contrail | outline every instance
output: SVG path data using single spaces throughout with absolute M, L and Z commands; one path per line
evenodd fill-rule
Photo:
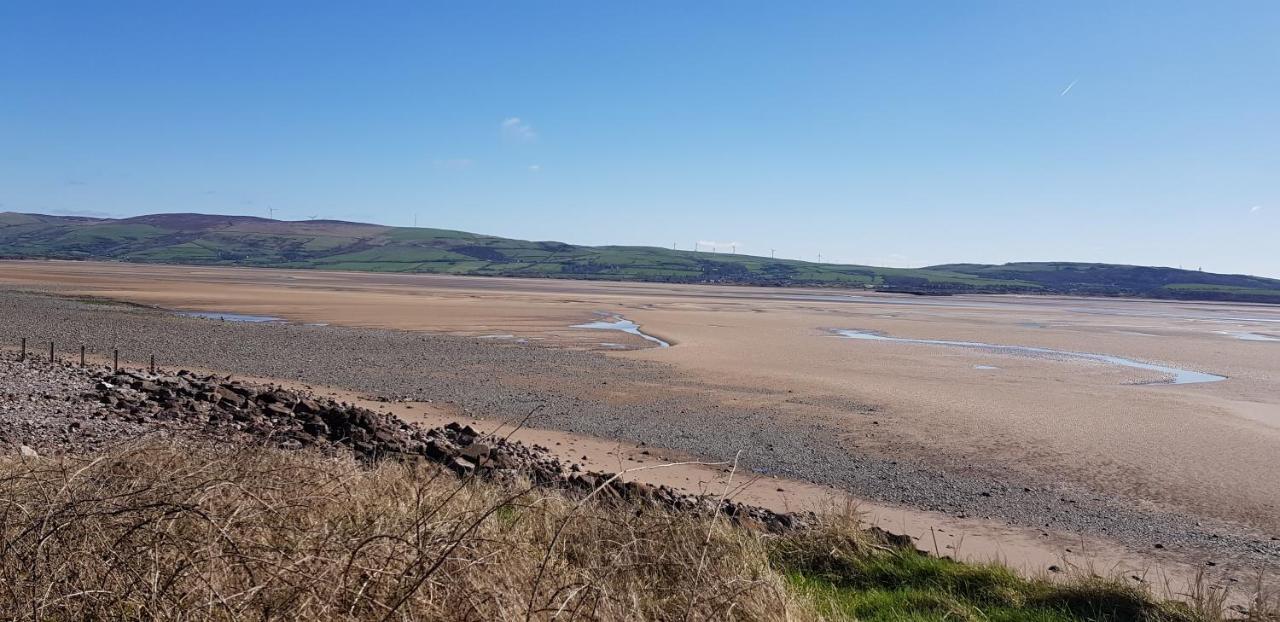
M 1069 93 L 1076 84 L 1077 84 L 1078 80 L 1074 80 L 1060 93 L 1060 97 L 1065 95 Z

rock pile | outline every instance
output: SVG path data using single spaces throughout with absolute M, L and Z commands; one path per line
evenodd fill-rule
M 422 454 L 427 440 L 417 428 L 386 414 L 297 393 L 272 385 L 256 385 L 214 376 L 201 376 L 184 370 L 172 375 L 154 375 L 135 372 L 99 373 L 93 391 L 83 397 L 97 401 L 126 420 L 138 423 L 161 422 L 169 427 L 196 426 L 217 437 L 243 437 L 288 449 L 296 449 L 323 444 L 346 445 L 362 459 L 371 460 L 394 454 Z
M 780 532 L 809 522 L 805 515 L 775 513 L 766 509 L 703 495 L 690 495 L 668 487 L 625 481 L 612 473 L 586 471 L 579 465 L 560 461 L 546 447 L 532 446 L 483 433 L 468 426 L 455 423 L 436 428 L 425 428 L 373 410 L 272 385 L 263 385 L 181 371 L 173 375 L 83 370 L 94 388 L 81 394 L 82 400 L 96 404 L 95 418 L 115 418 L 139 428 L 191 433 L 222 440 L 272 445 L 285 449 L 316 447 L 323 449 L 347 448 L 364 461 L 384 460 L 427 461 L 442 465 L 462 476 L 525 478 L 538 485 L 569 490 L 603 499 L 648 503 L 681 511 L 705 513 L 719 512 L 734 521 Z M 78 369 L 63 366 L 62 373 Z

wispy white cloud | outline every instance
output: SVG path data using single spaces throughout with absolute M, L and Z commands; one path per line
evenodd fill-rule
M 538 164 L 532 164 L 527 167 L 530 172 L 536 173 L 541 171 L 542 167 Z
M 1060 97 L 1068 94 L 1074 87 L 1078 82 L 1078 80 L 1074 80 L 1060 93 Z
M 537 139 L 538 135 L 531 125 L 523 121 L 518 117 L 508 117 L 502 121 L 501 128 L 503 135 L 509 139 L 522 142 L 531 142 Z
M 469 169 L 473 167 L 475 163 L 471 158 L 450 158 L 448 159 L 438 159 L 433 162 L 434 167 L 440 170 L 453 171 L 461 171 Z
M 1262 206 L 1260 205 L 1255 205 L 1250 208 L 1250 212 L 1251 214 L 1256 213 L 1258 213 L 1262 211 Z

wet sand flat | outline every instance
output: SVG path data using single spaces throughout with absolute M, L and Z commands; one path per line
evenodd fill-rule
M 59 262 L 0 262 L 0 285 L 110 298 L 174 309 L 279 317 L 292 322 L 433 332 L 601 352 L 611 358 L 665 365 L 681 383 L 673 390 L 737 412 L 773 413 L 780 432 L 796 421 L 835 431 L 839 445 L 858 455 L 912 461 L 944 473 L 1010 475 L 1040 486 L 1067 485 L 1131 501 L 1138 507 L 1209 517 L 1280 535 L 1280 345 L 1234 334 L 1280 334 L 1280 309 L 1258 305 L 1102 299 L 979 296 L 913 297 L 842 291 L 483 278 Z M 837 329 L 868 331 L 911 339 L 979 342 L 1109 355 L 1228 377 L 1222 382 L 1161 386 L 1156 372 L 1087 361 L 1005 355 L 996 351 L 840 338 Z M 637 403 L 663 386 L 629 386 L 623 378 L 604 377 L 599 384 L 574 386 L 582 396 L 616 404 Z M 663 349 L 629 333 L 570 328 L 599 320 L 602 315 L 631 319 L 646 333 L 674 345 Z M 556 382 L 554 373 L 507 378 L 508 385 L 541 391 Z

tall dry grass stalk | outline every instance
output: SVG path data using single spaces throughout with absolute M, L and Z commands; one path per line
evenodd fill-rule
M 771 568 L 762 536 L 715 521 L 648 508 L 582 501 L 512 483 L 462 481 L 431 466 L 388 463 L 366 469 L 349 460 L 310 453 L 200 445 L 149 444 L 120 449 L 91 458 L 0 460 L 0 611 L 9 617 L 37 620 L 129 619 L 464 620 L 659 620 L 684 619 L 795 620 L 814 618 L 813 611 L 790 595 L 783 578 Z

